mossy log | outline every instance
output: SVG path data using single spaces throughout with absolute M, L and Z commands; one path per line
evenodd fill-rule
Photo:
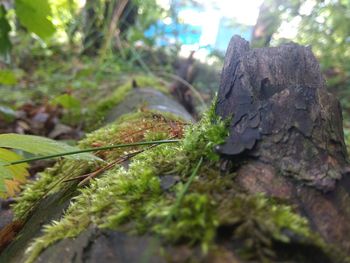
M 168 95 L 162 92 L 151 87 L 147 87 L 137 88 L 138 87 L 132 89 L 132 91 L 125 95 L 125 96 L 120 103 L 112 108 L 106 118 L 106 123 L 111 123 L 123 115 L 129 113 L 134 112 L 142 108 L 156 111 L 169 113 L 179 117 L 185 120 L 190 122 L 194 121 L 193 117 L 185 110 L 185 108 Z
M 148 148 L 117 149 L 95 153 L 109 164 L 116 164 L 107 168 L 102 164 L 67 161 L 61 161 L 41 174 L 38 180 L 27 186 L 14 207 L 16 219 L 24 225 L 17 237 L 0 255 L 0 262 L 12 263 L 33 262 L 167 262 L 323 262 L 349 262 L 348 217 L 347 157 L 343 138 L 340 108 L 336 100 L 327 92 L 316 61 L 309 49 L 292 44 L 270 49 L 250 49 L 248 43 L 234 36 L 227 52 L 217 103 L 194 125 L 180 119 L 190 119 L 181 106 L 168 100 L 161 107 L 163 94 L 157 100 L 152 99 L 154 91 L 134 88 L 122 99 L 118 97 L 119 104 L 109 117 L 117 121 L 90 134 L 80 143 L 80 147 L 101 146 L 139 141 L 180 138 L 179 144 L 166 144 Z M 66 180 L 93 173 L 99 175 L 82 186 L 76 181 Z M 139 113 L 119 115 L 126 108 Z M 138 96 L 149 97 L 148 104 Z M 154 110 L 146 109 L 146 104 Z
M 150 243 L 148 238 L 144 237 L 139 239 L 128 236 L 120 232 L 102 231 L 92 227 L 84 232 L 81 238 L 61 243 L 60 241 L 37 259 L 37 262 L 139 262 L 139 258 L 147 249 Z M 157 118 L 162 118 L 166 116 L 170 118 L 180 119 L 188 123 L 195 121 L 191 115 L 174 99 L 169 96 L 166 92 L 162 92 L 157 88 L 153 88 L 149 86 L 129 88 L 128 91 L 115 99 L 117 103 L 113 106 L 113 99 L 108 99 L 109 107 L 108 113 L 104 120 L 108 130 L 108 124 L 114 122 L 118 119 L 122 122 L 131 123 L 124 131 L 128 136 L 128 132 L 133 133 L 134 129 L 144 128 L 140 122 L 149 121 L 145 125 L 157 123 Z M 52 189 L 50 193 L 44 194 L 45 189 L 44 185 L 38 187 L 43 187 L 39 190 L 42 199 L 36 204 L 34 198 L 32 201 L 35 207 L 26 218 L 26 222 L 17 237 L 15 241 L 10 244 L 0 256 L 0 262 L 13 263 L 26 262 L 25 252 L 34 238 L 40 236 L 42 226 L 56 220 L 60 219 L 74 197 L 79 195 L 76 184 L 65 183 L 57 190 Z M 72 177 L 81 175 L 87 172 L 91 168 L 91 164 L 75 164 L 64 162 L 56 165 L 56 169 L 72 174 Z M 117 247 L 125 246 L 113 254 L 113 248 L 109 247 L 115 242 L 118 243 Z M 134 112 L 137 125 L 131 120 L 135 117 L 127 115 Z M 53 182 L 43 180 L 43 184 L 52 185 Z M 9 224 L 9 229 L 18 224 L 15 220 L 13 225 Z M 151 131 L 147 127 L 144 132 Z M 94 248 L 93 244 L 99 245 Z M 151 255 L 150 259 L 154 262 Z M 164 86 L 163 90 L 167 90 Z M 136 86 L 140 85 L 138 82 Z M 86 251 L 89 255 L 85 254 Z
M 348 158 L 344 141 L 341 106 L 338 100 L 326 90 L 326 85 L 320 71 L 319 65 L 310 48 L 300 46 L 292 43 L 273 48 L 251 49 L 247 41 L 235 36 L 228 47 L 223 70 L 216 113 L 225 118 L 233 116 L 230 125 L 230 135 L 224 144 L 218 147 L 218 151 L 226 158 L 237 161 L 245 160 L 238 172 L 237 182 L 246 190 L 253 193 L 260 192 L 286 200 L 296 205 L 301 213 L 308 218 L 314 230 L 322 235 L 326 241 L 342 248 L 348 255 L 350 251 L 350 184 Z

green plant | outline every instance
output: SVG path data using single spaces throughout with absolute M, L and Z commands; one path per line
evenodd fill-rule
M 30 32 L 34 33 L 43 39 L 47 39 L 48 37 L 52 36 L 55 31 L 55 27 L 49 18 L 51 14 L 50 6 L 47 0 L 15 0 L 15 11 L 16 15 L 22 26 L 23 26 Z M 11 45 L 9 38 L 10 27 L 6 15 L 6 10 L 1 3 L 0 20 L 0 28 L 2 29 L 2 33 L 0 35 L 0 53 L 4 55 L 9 52 Z
M 155 145 L 167 143 L 175 143 L 180 140 L 166 140 L 150 141 L 125 144 L 112 145 L 101 147 L 97 147 L 85 149 L 80 149 L 42 137 L 26 135 L 10 134 L 2 134 L 0 137 L 0 147 L 19 149 L 37 155 L 45 155 L 26 159 L 21 159 L 21 156 L 9 150 L 0 148 L 0 195 L 4 196 L 8 195 L 12 196 L 19 191 L 18 184 L 25 182 L 25 178 L 28 174 L 26 168 L 28 168 L 28 162 L 59 157 L 64 157 L 75 160 L 96 161 L 102 161 L 101 159 L 91 154 L 86 154 L 89 152 L 94 152 L 104 150 L 109 150 L 119 148 L 132 147 L 146 145 Z M 37 147 L 39 143 L 41 147 Z
M 48 157 L 56 157 L 65 156 L 70 159 L 90 161 L 97 161 L 101 159 L 91 154 L 81 152 L 78 148 L 46 138 L 32 135 L 10 134 L 0 134 L 0 196 L 5 197 L 9 195 L 12 196 L 19 191 L 19 184 L 25 182 L 25 177 L 29 175 L 27 171 L 28 166 L 26 163 L 31 160 L 21 160 L 22 158 L 20 155 L 8 149 L 14 149 L 37 155 L 51 155 Z M 67 155 L 66 152 L 75 152 L 75 155 Z M 42 159 L 46 157 L 37 157 L 36 159 Z

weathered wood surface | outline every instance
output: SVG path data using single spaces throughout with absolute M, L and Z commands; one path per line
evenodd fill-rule
M 244 160 L 245 164 L 241 166 L 237 180 L 242 187 L 253 193 L 260 192 L 288 200 L 297 205 L 301 213 L 309 218 L 315 230 L 320 233 L 327 241 L 337 244 L 350 254 L 350 209 L 348 165 L 347 153 L 344 141 L 341 109 L 338 100 L 328 92 L 317 61 L 309 48 L 292 43 L 273 48 L 250 49 L 248 42 L 235 35 L 231 41 L 226 55 L 218 98 L 217 113 L 224 118 L 231 118 L 230 135 L 224 144 L 216 148 L 225 158 L 237 161 Z

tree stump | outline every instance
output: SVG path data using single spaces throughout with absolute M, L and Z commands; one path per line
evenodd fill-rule
M 225 143 L 217 147 L 218 152 L 223 156 L 233 161 L 244 161 L 238 172 L 237 180 L 242 187 L 252 193 L 261 192 L 290 201 L 297 206 L 300 212 L 309 219 L 315 231 L 319 232 L 327 241 L 335 244 L 350 253 L 350 210 L 348 164 L 347 153 L 344 141 L 341 108 L 337 99 L 327 92 L 325 82 L 320 72 L 319 65 L 310 48 L 291 43 L 279 47 L 251 49 L 248 42 L 234 35 L 228 48 L 223 69 L 216 112 L 225 119 L 230 118 L 230 134 Z

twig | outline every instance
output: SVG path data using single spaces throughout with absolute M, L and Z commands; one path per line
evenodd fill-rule
M 202 107 L 207 108 L 207 106 L 201 94 L 197 91 L 195 87 L 188 82 L 182 78 L 176 75 L 170 73 L 159 71 L 158 72 L 159 74 L 165 76 L 167 76 L 182 83 L 184 85 L 190 89 L 200 102 L 202 105 Z
M 147 150 L 152 148 L 157 145 L 152 145 L 146 149 L 140 150 L 139 151 L 127 154 L 108 164 L 106 166 L 102 167 L 95 171 L 88 174 L 64 180 L 63 182 L 69 182 L 71 181 L 83 179 L 78 185 L 79 186 L 81 186 L 85 184 L 86 182 L 95 177 L 114 166 L 114 165 L 119 164 Z
M 111 41 L 115 32 L 116 32 L 118 24 L 123 12 L 127 5 L 129 1 L 130 0 L 121 0 L 123 1 L 118 2 L 118 3 L 113 12 L 112 18 L 109 25 L 107 35 L 105 36 L 105 40 L 103 48 L 101 50 L 102 56 L 100 57 L 105 57 L 105 54 L 110 47 L 111 45 Z M 123 54 L 119 32 L 115 35 L 116 39 L 117 45 L 122 54 Z

